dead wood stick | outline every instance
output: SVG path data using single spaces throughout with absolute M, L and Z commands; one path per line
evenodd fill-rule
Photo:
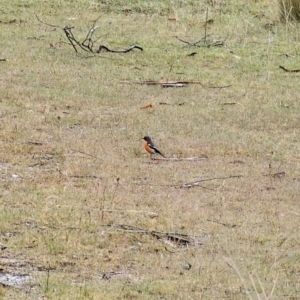
M 205 33 L 205 36 L 198 40 L 194 42 L 189 42 L 182 39 L 177 36 L 173 36 L 177 39 L 182 42 L 187 44 L 188 45 L 184 46 L 184 48 L 190 46 L 197 46 L 197 44 L 199 44 L 201 42 L 206 42 L 206 39 L 207 37 L 212 35 L 213 34 L 206 35 Z
M 95 31 L 95 30 L 99 28 L 99 26 L 94 26 L 96 27 L 93 27 L 89 30 L 87 35 L 85 39 L 82 43 L 83 46 L 86 47 L 92 52 L 93 45 L 92 36 Z M 88 44 L 86 44 L 86 41 L 88 41 Z
M 191 45 L 191 43 L 182 39 L 177 36 L 173 36 L 180 41 L 189 45 Z
M 146 229 L 142 229 L 137 227 L 132 226 L 123 224 L 109 224 L 107 225 L 102 225 L 105 226 L 115 228 L 126 232 L 150 235 L 160 240 L 161 240 L 165 239 L 175 243 L 178 245 L 183 246 L 195 246 L 202 245 L 203 243 L 202 239 L 206 237 L 206 235 L 201 236 L 190 236 L 190 235 L 173 232 L 163 232 L 150 230 Z
M 93 43 L 92 37 L 94 33 L 99 27 L 100 26 L 96 26 L 96 22 L 100 19 L 100 15 L 94 22 L 93 25 L 90 30 L 89 30 L 85 39 L 82 43 L 82 46 L 87 47 L 92 53 Z M 88 41 L 88 44 L 86 44 L 86 41 Z
M 189 157 L 183 158 L 185 157 L 180 158 L 176 157 L 169 157 L 161 158 L 159 157 L 155 158 L 156 157 L 152 158 L 152 160 L 156 160 L 173 161 L 195 161 L 204 160 L 208 158 L 206 157 Z
M 231 87 L 233 85 L 228 85 L 224 86 L 203 86 L 207 88 L 220 89 Z
M 190 46 L 203 47 L 208 47 L 206 48 L 215 47 L 213 46 L 218 47 L 224 46 L 225 42 L 227 38 L 227 37 L 222 40 L 214 41 L 216 42 L 207 43 L 207 37 L 211 35 L 213 34 L 211 34 L 207 35 L 205 31 L 205 36 L 199 40 L 195 42 L 191 42 L 185 41 L 181 39 L 176 36 L 174 37 L 177 39 L 182 42 L 186 43 L 188 45 L 183 46 L 183 48 Z M 200 42 L 203 42 L 203 45 L 199 45 Z
M 158 214 L 154 212 L 146 211 L 130 210 L 122 210 L 106 209 L 102 209 L 102 211 L 109 212 L 115 212 L 119 213 L 118 212 L 122 213 L 126 212 L 127 213 L 133 213 L 148 214 L 152 216 L 158 216 Z
M 286 68 L 282 66 L 279 66 L 279 68 L 280 68 L 286 72 L 293 73 L 300 72 L 300 69 L 293 69 L 291 70 Z
M 62 26 L 50 24 L 43 21 L 36 15 L 38 14 L 35 14 L 36 17 L 39 22 L 45 25 L 56 28 L 62 28 Z
M 77 48 L 78 47 L 83 50 L 91 53 L 96 54 L 100 53 L 103 49 L 107 51 L 107 52 L 118 53 L 126 53 L 131 51 L 134 49 L 140 49 L 138 50 L 143 51 L 142 47 L 136 45 L 132 45 L 128 48 L 123 50 L 113 50 L 104 45 L 100 45 L 96 51 L 93 49 L 94 43 L 99 39 L 93 40 L 93 36 L 94 32 L 100 27 L 95 25 L 96 22 L 99 18 L 95 20 L 93 26 L 89 29 L 87 34 L 83 42 L 78 41 L 75 37 L 72 32 L 73 27 L 67 26 L 59 26 L 47 23 L 43 21 L 35 14 L 36 17 L 39 22 L 45 25 L 56 28 L 61 28 L 64 32 L 69 42 L 77 54 L 78 51 Z
M 74 27 L 69 27 L 65 26 L 64 28 L 63 26 L 63 30 L 66 36 L 73 48 L 74 48 L 75 52 L 78 52 L 76 46 L 77 45 L 83 49 L 83 50 L 88 51 L 82 47 L 81 46 L 79 42 L 77 42 L 73 35 L 73 32 L 72 34 L 71 29 Z
M 218 177 L 206 179 L 201 180 L 189 183 L 185 183 L 181 185 L 180 185 L 176 187 L 185 188 L 189 188 L 197 186 L 199 186 L 200 183 L 214 180 L 223 180 L 233 178 L 240 178 L 244 176 L 242 175 L 229 175 L 231 176 L 223 177 Z
M 217 220 L 213 220 L 207 219 L 208 222 L 213 222 L 224 226 L 229 228 L 233 228 L 237 226 L 236 224 L 230 224 L 221 222 Z
M 120 275 L 124 273 L 121 272 L 111 271 L 107 272 L 106 272 L 101 275 L 101 278 L 105 280 L 110 280 L 112 276 Z
M 71 151 L 83 154 L 87 156 L 89 156 L 93 158 L 95 158 L 101 160 L 101 159 L 95 156 L 82 151 L 77 150 L 73 149 L 71 149 Z
M 139 49 L 139 50 L 143 51 L 143 48 L 139 46 L 133 45 L 126 49 L 122 50 L 112 50 L 107 47 L 103 45 L 100 45 L 97 51 L 97 53 L 100 53 L 102 49 L 106 50 L 107 52 L 118 53 L 126 53 L 133 50 L 134 49 Z
M 163 87 L 180 87 L 185 86 L 191 84 L 198 84 L 205 88 L 209 88 L 220 89 L 231 87 L 233 85 L 218 86 L 206 85 L 201 82 L 197 81 L 160 81 L 147 80 L 143 81 L 132 81 L 134 82 L 126 81 L 121 81 L 121 83 L 131 83 L 145 85 L 159 85 Z
M 209 181 L 218 180 L 223 180 L 233 178 L 240 178 L 244 176 L 242 175 L 229 175 L 231 176 L 221 177 L 217 177 L 199 180 L 194 182 L 187 183 L 181 184 L 158 184 L 140 183 L 135 183 L 138 185 L 157 186 L 164 187 L 183 188 L 199 187 L 210 190 L 215 190 L 200 185 L 200 183 Z
M 191 81 L 158 81 L 150 80 L 147 80 L 143 81 L 132 81 L 134 82 L 126 81 L 121 81 L 121 83 L 131 83 L 145 85 L 174 85 L 174 86 L 178 84 L 183 85 L 194 84 L 198 84 L 204 86 L 202 83 L 203 82 Z

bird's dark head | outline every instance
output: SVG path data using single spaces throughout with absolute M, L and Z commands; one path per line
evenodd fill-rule
M 151 140 L 149 136 L 144 136 L 142 139 L 148 142 L 152 141 Z

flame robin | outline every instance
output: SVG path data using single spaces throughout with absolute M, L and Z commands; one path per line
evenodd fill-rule
M 144 147 L 147 152 L 151 154 L 155 154 L 157 153 L 164 157 L 165 157 L 155 146 L 151 140 L 152 139 L 148 136 L 146 136 L 141 139 L 145 140 L 143 142 Z

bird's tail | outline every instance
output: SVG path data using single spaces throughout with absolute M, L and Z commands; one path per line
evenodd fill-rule
M 156 148 L 156 152 L 161 155 L 161 156 L 165 158 L 165 156 L 157 149 Z

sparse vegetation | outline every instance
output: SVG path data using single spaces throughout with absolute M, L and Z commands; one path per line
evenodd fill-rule
M 299 193 L 300 188 L 299 125 L 299 73 L 284 72 L 279 66 L 292 70 L 299 69 L 299 28 L 280 23 L 277 0 L 247 1 L 130 1 L 124 5 L 122 1 L 1 1 L 0 142 L 0 172 L 1 180 L 0 215 L 0 265 L 2 274 L 18 275 L 18 286 L 13 279 L 0 285 L 0 299 L 281 299 L 297 299 L 299 295 L 299 238 L 300 216 Z M 99 42 L 120 50 L 134 44 L 143 47 L 143 51 L 134 51 L 124 54 L 103 52 L 99 54 L 77 53 L 67 43 L 63 30 L 43 25 L 36 19 L 35 13 L 46 23 L 68 25 L 81 41 L 97 19 Z M 148 134 L 167 157 L 208 157 L 202 160 L 151 160 L 143 150 L 141 138 Z M 174 36 L 186 41 L 199 41 L 203 36 L 207 32 L 207 44 L 224 41 L 221 47 L 187 47 Z M 146 82 L 203 82 L 178 88 L 135 83 Z

